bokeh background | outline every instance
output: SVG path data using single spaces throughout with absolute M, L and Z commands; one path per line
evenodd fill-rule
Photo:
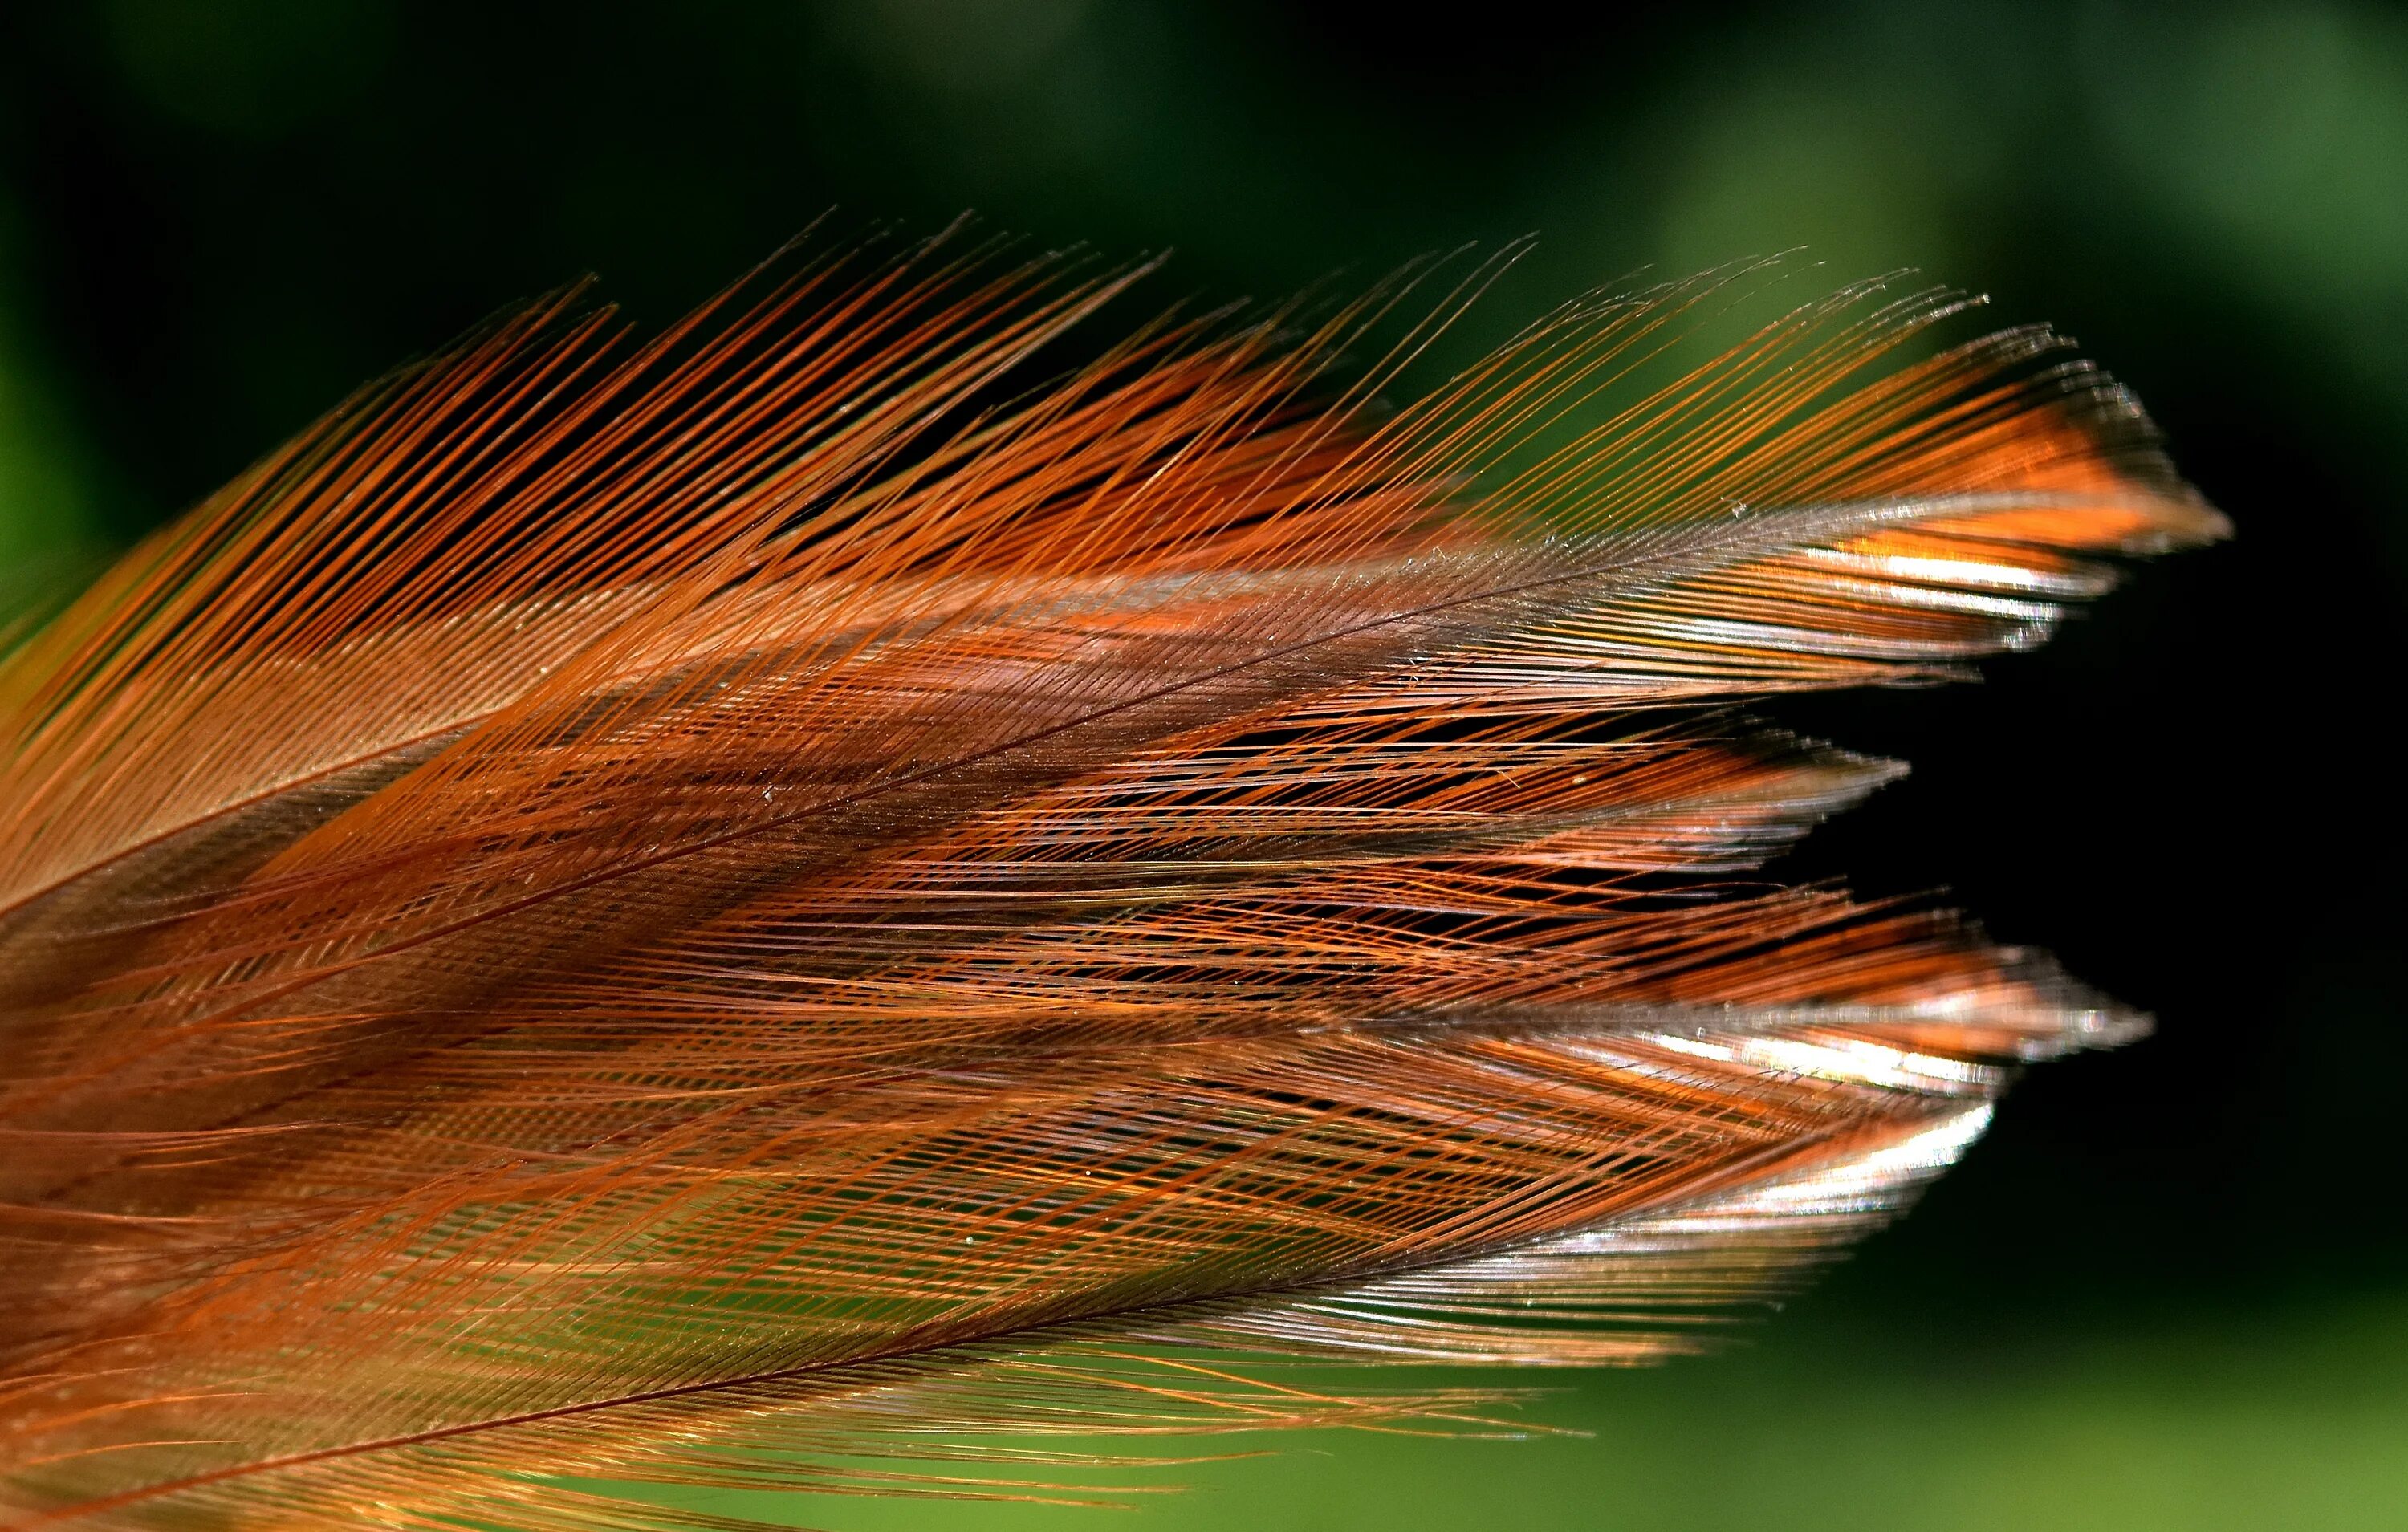
M 1909 757 L 1917 775 L 1809 843 L 1796 868 L 1887 893 L 1945 888 L 2003 937 L 2056 949 L 2077 973 L 2160 1017 L 2153 1040 L 2040 1070 L 2012 1097 L 2000 1127 L 1914 1215 L 1727 1353 L 1657 1371 L 1570 1379 L 1529 1416 L 1590 1437 L 1469 1443 L 1340 1434 L 1272 1443 L 1278 1456 L 1158 1474 L 1193 1486 L 1125 1512 L 797 1498 L 770 1513 L 834 1528 L 2214 1528 L 2408 1526 L 2408 1231 L 2401 1221 L 2402 802 L 2396 747 L 2408 505 L 2408 15 L 2350 5 L 1670 5 L 1588 12 L 1495 0 L 1426 16 L 1388 5 L 1012 0 L 491 4 L 484 0 L 97 0 L 0 8 L 0 606 L 51 598 L 362 381 L 507 302 L 594 268 L 638 316 L 662 323 L 828 208 L 931 229 L 967 208 L 1043 242 L 1178 252 L 1160 294 L 1280 294 L 1338 272 L 1369 279 L 1418 253 L 1538 232 L 1541 240 L 1478 321 L 1500 328 L 1598 282 L 1799 248 L 1836 281 L 1909 266 L 1992 295 L 2000 321 L 2054 320 L 2141 391 L 2189 473 L 2241 525 L 2234 544 L 2150 567 L 2042 655 L 1993 665 L 1985 686 L 1826 701 L 1788 716 L 1849 745 Z

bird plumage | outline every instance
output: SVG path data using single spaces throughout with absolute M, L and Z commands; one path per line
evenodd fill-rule
M 1736 878 L 1894 770 L 1731 716 L 1729 699 L 1772 691 L 1931 680 L 2039 637 L 2111 577 L 2096 560 L 2219 536 L 2126 394 L 2039 330 L 1929 348 L 1952 299 L 1851 288 L 1717 349 L 1698 338 L 1731 276 L 1573 304 L 1414 404 L 1383 409 L 1398 366 L 1479 283 L 1476 273 L 1352 380 L 1334 367 L 1400 292 L 1330 312 L 1162 318 L 1054 365 L 1140 275 L 943 240 L 792 256 L 640 347 L 575 293 L 525 308 L 363 394 L 126 559 L 0 667 L 1 1425 L 8 1525 L 703 1525 L 712 1519 L 599 1492 L 593 1480 L 901 1490 L 970 1474 L 964 1432 L 1151 1433 L 1471 1412 L 1462 1391 L 1310 1393 L 1247 1367 L 1269 1359 L 1618 1363 L 1693 1345 L 1699 1319 L 1779 1283 L 1881 1216 L 1978 1133 L 2012 1064 L 2129 1035 L 2135 1019 L 1940 912 Z M 921 1455 L 927 1482 L 848 1460 Z

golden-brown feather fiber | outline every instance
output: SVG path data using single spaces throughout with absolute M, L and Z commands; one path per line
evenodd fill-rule
M 1897 770 L 1736 720 L 1728 700 L 1768 691 L 1931 680 L 2039 637 L 2113 577 L 2098 561 L 2219 536 L 2125 394 L 2037 330 L 1928 349 L 1953 300 L 1851 288 L 1719 349 L 1698 338 L 1739 277 L 1576 303 L 1413 404 L 1374 407 L 1484 267 L 1350 381 L 1332 370 L 1428 273 L 1328 315 L 1169 317 L 1050 362 L 1139 276 L 950 237 L 784 258 L 654 342 L 630 347 L 577 294 L 531 306 L 364 394 L 146 545 L 0 666 L 0 1438 L 7 1526 L 700 1526 L 731 1523 L 600 1494 L 593 1480 L 939 1493 L 1063 1464 L 979 1433 L 1143 1434 L 1482 1414 L 1465 1391 L 1314 1394 L 1248 1368 L 1277 1358 L 1600 1364 L 1686 1350 L 1728 1303 L 1773 1290 L 1884 1214 L 1977 1134 L 2013 1064 L 2131 1035 L 2135 1020 L 1939 912 L 1736 879 Z

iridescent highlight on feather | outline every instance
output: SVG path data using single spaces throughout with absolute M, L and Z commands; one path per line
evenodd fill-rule
M 1481 1415 L 1469 1391 L 1310 1393 L 1259 1370 L 1278 1359 L 1598 1365 L 1676 1353 L 1880 1220 L 1976 1136 L 2014 1064 L 2130 1036 L 2137 1020 L 1939 912 L 1735 880 L 1896 769 L 1746 723 L 1723 709 L 1751 693 L 1943 679 L 1975 656 L 2027 646 L 2112 578 L 2096 561 L 2220 536 L 2124 393 L 2036 330 L 1927 349 L 1956 301 L 1851 288 L 1715 351 L 1696 335 L 1745 273 L 1576 303 L 1415 404 L 1371 407 L 1494 266 L 1430 300 L 1426 271 L 1336 312 L 1160 318 L 1062 365 L 1048 358 L 1141 276 L 947 239 L 785 257 L 656 341 L 632 347 L 578 294 L 531 306 L 367 391 L 128 558 L 0 666 L 0 1447 L 6 1526 L 723 1526 L 721 1519 L 596 1494 L 592 1480 L 893 1492 L 953 1489 L 1053 1461 L 979 1434 L 1120 1436 Z M 1332 365 L 1407 302 L 1430 315 L 1354 375 Z

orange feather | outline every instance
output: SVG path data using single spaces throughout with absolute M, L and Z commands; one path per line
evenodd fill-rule
M 1477 1409 L 1466 1391 L 1314 1395 L 1247 1373 L 1247 1359 L 1620 1363 L 1694 1346 L 1700 1318 L 1777 1285 L 1879 1218 L 1971 1139 L 2014 1063 L 2130 1035 L 2137 1020 L 1939 913 L 1732 881 L 1894 769 L 1735 721 L 1716 705 L 1756 692 L 1924 680 L 2037 638 L 2111 578 L 2094 559 L 2214 538 L 2223 523 L 2171 472 L 2130 399 L 2042 331 L 1917 350 L 1956 303 L 1852 288 L 1713 351 L 1696 338 L 1731 277 L 1574 304 L 1421 401 L 1383 415 L 1371 405 L 1482 273 L 1349 387 L 1331 367 L 1403 290 L 1321 319 L 1163 318 L 1065 367 L 1046 358 L 1139 276 L 939 241 L 784 261 L 643 347 L 573 294 L 530 307 L 365 393 L 143 547 L 0 666 L 0 1426 L 7 1526 L 704 1526 L 719 1520 L 598 1495 L 591 1480 L 897 1490 L 957 1481 L 964 1432 L 1147 1433 L 1439 1416 Z M 849 1461 L 922 1455 L 920 1478 Z

